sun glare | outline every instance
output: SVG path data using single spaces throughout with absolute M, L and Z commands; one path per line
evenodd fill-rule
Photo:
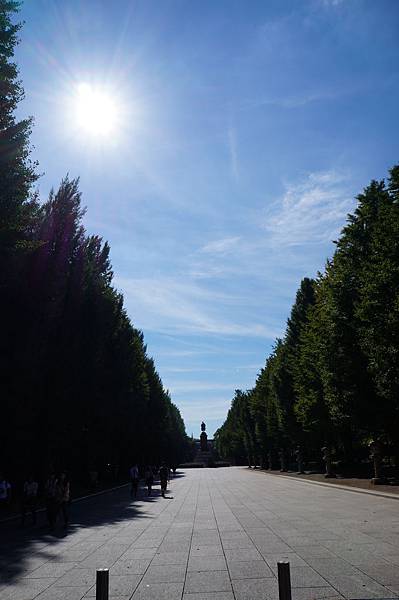
M 117 103 L 108 90 L 95 87 L 87 83 L 82 83 L 78 85 L 75 99 L 76 103 L 76 120 L 78 127 L 93 136 L 102 136 L 110 134 L 116 130 L 119 116 Z

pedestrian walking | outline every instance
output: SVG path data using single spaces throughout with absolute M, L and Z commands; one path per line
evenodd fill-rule
M 54 530 L 55 525 L 59 507 L 58 500 L 58 480 L 54 472 L 49 477 L 46 483 L 45 488 L 46 515 L 50 530 Z
M 148 492 L 148 496 L 151 496 L 152 488 L 154 480 L 154 477 L 152 469 L 149 465 L 145 471 L 145 481 L 147 488 Z
M 22 525 L 25 526 L 26 514 L 31 513 L 33 525 L 36 525 L 36 513 L 37 505 L 38 487 L 38 483 L 35 479 L 31 473 L 24 483 L 23 489 L 23 493 L 21 511 L 21 517 Z
M 11 493 L 12 487 L 10 483 L 4 476 L 1 472 L 0 474 L 0 515 L 4 513 L 9 506 L 11 501 Z
M 57 486 L 57 496 L 58 512 L 61 512 L 63 517 L 63 523 L 64 527 L 67 527 L 69 523 L 69 516 L 70 494 L 70 482 L 65 471 L 60 476 Z
M 139 470 L 137 464 L 134 464 L 130 469 L 131 489 L 130 493 L 131 497 L 132 497 L 136 498 L 137 494 L 138 487 L 139 481 Z
M 167 485 L 169 477 L 169 470 L 165 463 L 162 463 L 162 465 L 159 471 L 160 480 L 161 490 L 162 497 L 165 497 L 165 494 L 167 490 Z

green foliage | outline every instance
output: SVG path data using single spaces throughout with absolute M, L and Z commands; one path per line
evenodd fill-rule
M 304 279 L 297 294 L 283 339 L 277 341 L 249 395 L 249 424 L 254 430 L 261 463 L 265 463 L 268 451 L 284 448 L 290 452 L 299 444 L 317 456 L 323 444 L 334 445 L 337 454 L 350 460 L 372 438 L 378 437 L 398 446 L 399 399 L 399 165 L 391 169 L 388 183 L 372 181 L 359 197 L 356 210 L 350 215 L 336 245 L 334 256 L 326 264 L 325 272 L 315 280 Z M 245 442 L 244 426 L 233 410 L 220 430 L 221 452 L 234 457 L 235 447 L 230 447 L 227 432 L 236 430 L 236 447 Z
M 24 248 L 24 244 L 29 237 L 30 220 L 36 207 L 35 199 L 30 196 L 31 185 L 36 181 L 35 165 L 29 159 L 30 152 L 29 139 L 32 123 L 32 118 L 17 121 L 15 117 L 15 109 L 24 96 L 24 91 L 18 79 L 18 68 L 13 61 L 14 51 L 18 41 L 18 33 L 22 24 L 13 24 L 12 17 L 18 9 L 19 3 L 7 0 L 0 0 L 0 191 L 0 271 L 5 275 L 12 260 L 17 247 Z
M 14 480 L 33 468 L 38 473 L 53 468 L 68 468 L 77 476 L 85 477 L 93 468 L 103 473 L 109 465 L 126 473 L 129 463 L 158 464 L 163 460 L 176 464 L 186 459 L 189 445 L 181 415 L 164 388 L 153 361 L 147 354 L 143 334 L 132 325 L 123 306 L 123 298 L 113 287 L 109 245 L 96 235 L 87 235 L 81 220 L 86 212 L 82 206 L 78 180 L 66 178 L 42 205 L 30 191 L 36 177 L 34 166 L 29 159 L 29 138 L 31 119 L 16 122 L 14 112 L 23 95 L 16 65 L 12 61 L 20 25 L 11 21 L 19 3 L 0 0 L 0 270 L 2 278 L 0 292 L 1 335 L 0 340 L 0 391 L 3 429 L 2 434 L 2 466 Z

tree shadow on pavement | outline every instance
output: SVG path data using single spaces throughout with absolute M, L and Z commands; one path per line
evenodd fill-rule
M 105 530 L 97 546 L 99 547 L 118 534 L 118 525 L 128 522 L 139 523 L 141 519 L 153 519 L 156 515 L 147 514 L 145 504 L 164 502 L 158 489 L 153 490 L 153 495 L 148 496 L 143 487 L 136 499 L 131 499 L 129 485 L 117 490 L 81 500 L 73 503 L 70 508 L 70 525 L 64 529 L 59 519 L 55 529 L 52 533 L 47 525 L 45 511 L 37 512 L 37 525 L 22 528 L 19 520 L 0 524 L 0 585 L 9 584 L 22 577 L 34 577 L 33 571 L 49 561 L 70 562 L 79 562 L 97 550 L 89 538 L 96 534 L 99 541 L 99 527 L 110 526 L 109 536 Z M 81 553 L 79 558 L 64 558 L 64 552 L 78 556 L 78 548 Z M 84 551 L 84 547 L 88 548 L 86 557 Z M 132 544 L 135 539 L 132 535 Z

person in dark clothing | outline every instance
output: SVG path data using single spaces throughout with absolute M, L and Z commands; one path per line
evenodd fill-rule
M 163 463 L 159 471 L 160 479 L 161 491 L 162 497 L 165 497 L 165 494 L 167 489 L 167 485 L 169 477 L 169 470 L 165 463 Z
M 33 525 L 37 524 L 36 523 L 36 512 L 37 504 L 38 488 L 38 484 L 33 475 L 30 475 L 26 481 L 24 482 L 23 493 L 21 511 L 21 515 L 22 525 L 25 525 L 25 521 L 27 513 L 31 513 Z
M 137 464 L 134 464 L 130 469 L 131 488 L 130 493 L 130 494 L 132 498 L 136 498 L 138 489 L 139 481 L 139 470 Z
M 70 493 L 70 483 L 66 473 L 64 471 L 60 476 L 57 487 L 57 494 L 58 512 L 61 512 L 63 517 L 64 527 L 67 527 L 69 522 L 69 515 Z
M 148 494 L 148 496 L 150 496 L 152 491 L 152 487 L 154 480 L 153 472 L 151 467 L 149 466 L 148 466 L 145 471 L 145 482 L 147 486 Z
M 53 531 L 56 521 L 59 507 L 57 495 L 58 487 L 58 480 L 55 474 L 51 474 L 46 483 L 45 489 L 46 503 L 46 514 L 48 523 L 51 531 L 52 529 Z

